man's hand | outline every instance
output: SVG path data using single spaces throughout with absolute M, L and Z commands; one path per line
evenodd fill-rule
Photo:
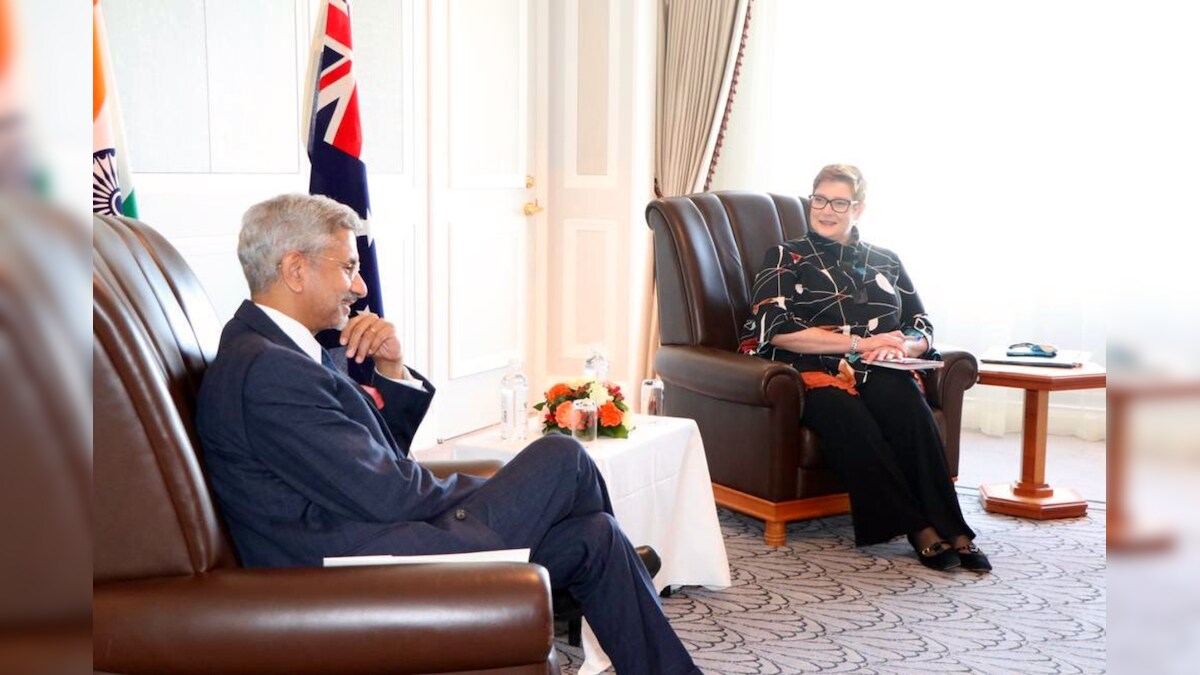
M 346 347 L 346 357 L 361 363 L 368 357 L 372 357 L 380 374 L 393 379 L 405 379 L 405 372 L 402 349 L 393 324 L 368 311 L 363 311 L 348 320 L 346 327 L 341 332 L 340 343 Z

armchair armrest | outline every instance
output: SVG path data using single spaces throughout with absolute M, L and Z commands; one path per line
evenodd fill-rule
M 68 619 L 62 623 L 16 627 L 9 625 L 0 630 L 0 672 L 9 673 L 87 673 L 88 649 L 91 643 L 91 628 L 86 620 Z
M 799 391 L 801 404 L 803 400 L 803 387 L 798 373 L 788 365 L 752 356 L 701 346 L 678 346 L 664 345 L 657 352 L 656 369 L 665 378 L 674 384 L 715 399 L 756 406 L 773 406 L 778 399 L 778 388 Z M 802 411 L 802 406 L 796 413 L 798 419 Z
M 965 390 L 971 388 L 978 381 L 978 364 L 975 355 L 961 351 L 948 351 L 942 353 L 944 367 L 930 372 L 925 379 L 926 397 L 932 407 L 945 409 L 949 405 L 953 405 L 956 398 L 960 407 Z
M 957 351 L 947 351 L 942 353 L 945 364 L 943 368 L 934 371 L 924 379 L 927 401 L 935 408 L 940 409 L 945 421 L 945 435 L 943 439 L 945 446 L 948 464 L 952 475 L 958 475 L 963 404 L 965 390 L 971 388 L 978 381 L 978 364 L 975 356 L 967 352 Z
M 703 437 L 711 478 L 720 485 L 771 501 L 784 501 L 796 498 L 799 455 L 800 422 L 803 410 L 804 394 L 800 374 L 788 365 L 752 356 L 701 346 L 663 345 L 657 353 L 656 368 L 665 383 L 664 409 L 666 414 L 694 419 Z
M 439 478 L 445 478 L 454 473 L 462 473 L 489 479 L 504 465 L 500 460 L 481 459 L 477 460 L 449 460 L 421 461 L 420 464 Z
M 93 635 L 93 667 L 101 671 L 129 673 L 420 673 L 499 668 L 544 663 L 551 659 L 553 635 L 549 580 L 545 569 L 533 564 L 487 563 L 479 564 L 431 564 L 328 569 L 226 569 L 199 576 L 163 578 L 104 584 L 94 586 Z

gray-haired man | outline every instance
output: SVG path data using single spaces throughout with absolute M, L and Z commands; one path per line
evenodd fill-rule
M 350 305 L 367 291 L 359 274 L 355 236 L 361 225 L 352 210 L 324 197 L 286 194 L 251 207 L 245 215 L 237 251 L 252 292 L 223 331 L 218 357 L 207 371 L 200 393 L 198 423 L 209 475 L 238 551 L 247 566 L 318 566 L 324 556 L 445 553 L 504 548 L 531 548 L 531 560 L 548 568 L 553 587 L 566 589 L 574 596 L 619 673 L 673 674 L 698 672 L 662 613 L 646 570 L 614 519 L 603 479 L 579 443 L 565 436 L 537 440 L 489 480 L 459 474 L 440 480 L 409 458 L 408 448 L 435 392 L 429 381 L 407 366 L 393 324 L 369 312 L 350 317 Z M 327 328 L 341 329 L 348 359 L 375 359 L 375 384 L 385 404 L 380 408 L 353 381 L 338 372 L 312 334 Z

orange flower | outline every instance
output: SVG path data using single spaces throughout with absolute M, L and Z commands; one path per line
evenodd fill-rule
M 564 429 L 571 429 L 575 420 L 575 416 L 572 401 L 565 401 L 556 408 L 554 413 L 556 423 Z
M 551 401 L 571 393 L 571 389 L 564 384 L 559 383 L 552 386 L 546 393 L 546 400 Z
M 599 411 L 599 419 L 601 426 L 610 427 L 620 426 L 624 417 L 622 412 L 611 400 L 602 406 Z

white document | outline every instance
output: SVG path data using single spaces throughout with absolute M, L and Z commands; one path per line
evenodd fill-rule
M 415 555 L 407 556 L 384 555 L 327 557 L 322 560 L 325 567 L 340 567 L 374 565 L 441 563 L 509 562 L 529 562 L 530 548 L 523 548 L 448 554 Z
M 867 364 L 873 367 L 878 367 L 901 370 L 917 370 L 936 369 L 944 367 L 944 362 L 940 361 L 908 357 L 887 360 L 879 359 Z

